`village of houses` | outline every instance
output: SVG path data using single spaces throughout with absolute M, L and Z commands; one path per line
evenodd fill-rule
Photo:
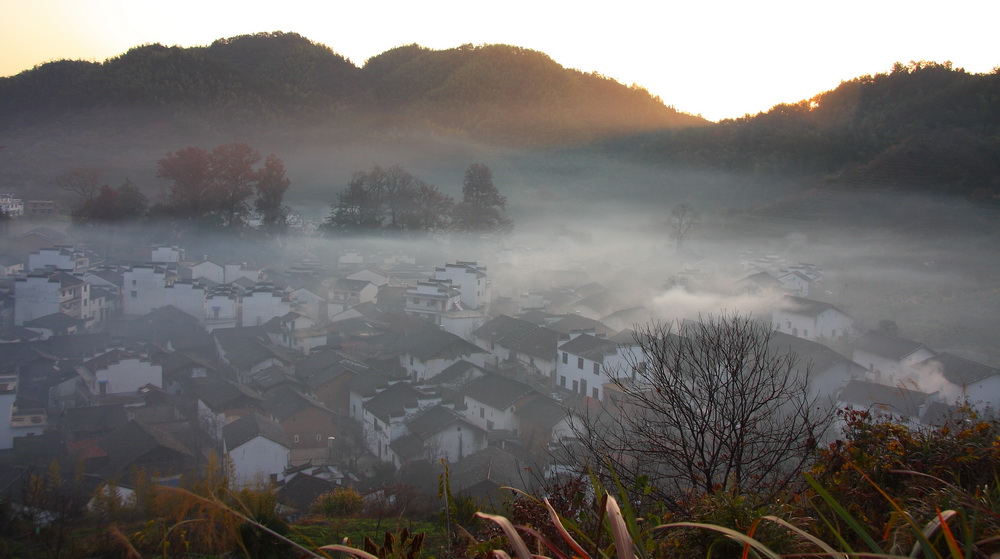
M 636 349 L 631 328 L 657 317 L 598 283 L 547 286 L 500 298 L 483 260 L 419 263 L 408 257 L 343 251 L 336 261 L 318 262 L 304 258 L 285 270 L 185 253 L 180 246 L 152 246 L 126 261 L 64 243 L 58 232 L 41 226 L 22 236 L 39 247 L 23 258 L 4 258 L 0 342 L 0 488 L 12 488 L 17 477 L 58 460 L 80 463 L 93 486 L 112 478 L 126 486 L 129 471 L 152 472 L 160 484 L 176 483 L 179 475 L 202 468 L 212 450 L 228 458 L 235 486 L 276 482 L 286 509 L 301 512 L 318 495 L 339 484 L 362 485 L 379 471 L 401 471 L 415 464 L 449 462 L 453 491 L 482 497 L 501 486 L 524 486 L 527 465 L 534 473 L 560 470 L 558 447 L 574 435 L 571 411 L 608 400 L 617 373 Z M 995 408 L 1000 402 L 1000 371 L 964 357 L 860 326 L 836 305 L 809 298 L 823 283 L 823 271 L 814 264 L 790 264 L 775 256 L 746 253 L 741 264 L 744 277 L 728 286 L 733 293 L 774 294 L 772 347 L 793 350 L 810 369 L 812 393 L 843 406 L 883 411 L 913 424 L 934 424 L 965 396 Z

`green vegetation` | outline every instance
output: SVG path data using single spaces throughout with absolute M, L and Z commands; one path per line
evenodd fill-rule
M 617 144 L 613 147 L 655 163 L 730 171 L 763 179 L 788 176 L 842 186 L 895 187 L 936 190 L 988 199 L 1000 193 L 1000 146 L 995 139 L 1000 132 L 1000 72 L 978 75 L 954 68 L 949 63 L 917 62 L 906 65 L 897 63 L 889 73 L 863 76 L 843 83 L 837 88 L 794 104 L 780 104 L 766 112 L 721 122 L 715 126 L 659 133 Z
M 384 169 L 377 165 L 367 172 L 356 172 L 347 187 L 338 193 L 329 215 L 319 229 L 331 235 L 371 234 L 430 233 L 450 231 L 479 235 L 511 232 L 513 222 L 505 216 L 506 198 L 500 194 L 492 179 L 492 171 L 485 164 L 475 163 L 466 171 L 463 187 L 463 200 L 458 204 L 449 196 L 443 194 L 434 186 L 423 182 L 398 165 Z
M 383 115 L 391 115 L 390 127 L 413 125 L 460 132 L 473 137 L 508 143 L 580 142 L 611 135 L 703 124 L 702 119 L 677 112 L 641 88 L 625 86 L 602 76 L 564 68 L 542 53 L 508 45 L 463 46 L 438 52 L 415 45 L 394 49 L 371 59 L 361 69 L 328 48 L 293 33 L 274 32 L 220 39 L 209 46 L 188 48 L 143 45 L 102 63 L 63 61 L 48 63 L 0 81 L 0 116 L 13 118 L 100 108 L 163 110 L 176 113 L 195 112 L 252 123 L 326 120 L 337 124 L 358 116 L 379 122 Z
M 501 551 L 525 559 L 531 556 L 606 558 L 851 557 L 911 557 L 960 558 L 991 557 L 1000 552 L 1000 491 L 995 484 L 1000 472 L 1000 420 L 966 408 L 939 427 L 911 427 L 867 411 L 843 411 L 844 438 L 818 449 L 801 483 L 767 503 L 736 488 L 690 496 L 688 508 L 671 511 L 655 500 L 622 498 L 627 494 L 648 495 L 639 479 L 635 488 L 626 488 L 616 479 L 607 487 L 597 479 L 565 479 L 538 490 L 536 494 L 516 494 L 499 510 L 479 511 L 476 522 L 456 522 L 451 535 L 433 515 L 416 519 L 357 511 L 358 495 L 351 490 L 338 490 L 352 505 L 328 511 L 337 516 L 314 516 L 289 526 L 276 515 L 275 489 L 267 486 L 236 491 L 228 487 L 222 463 L 211 460 L 202 476 L 184 481 L 181 488 L 157 487 L 148 482 L 149 476 L 137 471 L 134 497 L 124 498 L 109 485 L 97 490 L 91 509 L 83 509 L 77 474 L 66 475 L 55 467 L 28 480 L 25 487 L 33 498 L 31 511 L 0 506 L 0 552 L 10 558 L 31 557 L 333 557 L 340 550 L 365 558 L 482 557 Z M 43 510 L 57 513 L 62 522 L 45 525 L 25 514 Z M 455 499 L 443 474 L 443 494 Z

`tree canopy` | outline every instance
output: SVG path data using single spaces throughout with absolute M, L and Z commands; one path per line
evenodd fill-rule
M 284 228 L 287 210 L 282 204 L 283 197 L 291 182 L 286 178 L 283 162 L 273 154 L 267 157 L 262 167 L 256 167 L 263 157 L 258 151 L 243 142 L 219 145 L 211 151 L 198 147 L 190 146 L 168 154 L 157 162 L 157 176 L 171 182 L 165 201 L 154 209 L 156 214 L 218 227 L 238 230 L 246 226 L 256 210 L 263 225 L 271 229 Z
M 455 230 L 473 233 L 505 233 L 510 231 L 514 225 L 504 214 L 507 202 L 506 197 L 500 194 L 498 189 L 493 182 L 493 174 L 489 167 L 481 163 L 474 163 L 466 171 L 462 189 L 463 197 L 462 202 L 456 205 L 453 214 L 453 226 Z

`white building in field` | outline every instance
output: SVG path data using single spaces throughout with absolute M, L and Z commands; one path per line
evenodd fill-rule
M 44 409 L 17 410 L 16 404 L 17 390 L 19 381 L 17 376 L 0 376 L 0 450 L 12 449 L 14 438 L 21 437 L 42 435 L 47 425 L 47 417 Z
M 777 308 L 772 311 L 772 325 L 776 331 L 811 340 L 848 338 L 854 336 L 856 332 L 853 318 L 833 305 L 820 301 L 794 296 L 786 296 L 779 301 Z
M 595 336 L 592 332 L 571 332 L 570 340 L 559 345 L 556 369 L 556 383 L 558 387 L 585 396 L 600 400 L 604 398 L 604 385 L 612 381 L 612 377 L 619 374 L 628 374 L 630 360 L 641 359 L 641 353 L 636 346 L 631 332 L 627 331 L 612 339 Z
M 157 387 L 163 388 L 163 378 L 161 365 L 152 361 L 148 356 L 120 349 L 114 349 L 83 363 L 84 367 L 93 375 L 96 383 L 97 395 L 101 396 L 114 394 L 137 393 L 140 387 L 150 384 Z
M 462 310 L 460 302 L 460 292 L 448 280 L 438 281 L 433 280 L 429 281 L 418 281 L 416 285 L 407 289 L 405 299 L 405 312 L 410 315 L 425 319 L 434 324 L 441 325 L 441 314 Z
M 227 285 L 220 285 L 209 290 L 205 298 L 204 308 L 205 326 L 209 332 L 216 328 L 231 328 L 237 326 L 240 307 L 240 298 L 237 288 Z
M 9 217 L 23 217 L 25 209 L 23 201 L 19 198 L 15 198 L 10 194 L 0 194 L 0 213 L 2 213 Z
M 235 488 L 240 488 L 281 481 L 285 470 L 288 466 L 291 444 L 288 436 L 279 423 L 255 413 L 250 413 L 222 426 L 222 435 L 225 454 L 232 464 Z
M 868 369 L 870 381 L 887 385 L 893 385 L 913 375 L 917 365 L 935 356 L 935 352 L 921 343 L 871 330 L 850 342 L 853 352 L 853 361 Z
M 242 301 L 242 311 L 240 325 L 245 327 L 262 325 L 274 318 L 283 316 L 291 312 L 291 304 L 286 298 L 283 290 L 275 288 L 273 284 L 257 284 L 251 292 L 244 294 Z
M 29 272 L 41 270 L 54 270 L 72 273 L 85 271 L 89 266 L 89 259 L 85 252 L 69 247 L 57 246 L 55 247 L 43 248 L 29 254 L 27 268 Z
M 184 261 L 184 249 L 174 246 L 159 246 L 152 249 L 151 253 L 150 262 L 157 263 L 178 263 Z
M 135 266 L 123 274 L 122 296 L 123 300 L 123 313 L 127 316 L 142 316 L 158 308 L 170 305 L 196 318 L 204 325 L 206 317 L 206 294 L 202 286 L 195 282 L 181 280 L 169 267 L 156 265 Z
M 90 284 L 82 279 L 64 272 L 32 274 L 16 279 L 14 285 L 14 324 L 19 325 L 31 320 L 56 313 L 62 313 L 74 318 L 84 319 L 89 325 L 94 319 L 94 313 L 91 309 Z
M 433 280 L 450 280 L 451 284 L 459 290 L 461 304 L 464 309 L 470 310 L 483 308 L 491 302 L 491 286 L 487 274 L 487 266 L 480 266 L 476 261 L 458 261 L 453 264 L 447 264 L 443 267 L 436 267 Z

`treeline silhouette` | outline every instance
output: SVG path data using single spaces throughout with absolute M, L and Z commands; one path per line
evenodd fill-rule
M 859 77 L 842 83 L 839 87 L 794 104 L 780 104 L 765 112 L 724 121 L 712 126 L 654 133 L 606 144 L 611 149 L 664 165 L 724 170 L 763 179 L 782 177 L 813 179 L 818 183 L 846 186 L 930 189 L 989 199 L 1000 193 L 1000 73 L 971 74 L 948 63 L 912 62 L 907 65 L 898 63 L 887 73 Z
M 208 109 L 220 115 L 264 122 L 285 119 L 348 121 L 353 118 L 396 125 L 419 124 L 462 133 L 478 138 L 513 143 L 584 141 L 606 136 L 705 123 L 702 119 L 676 111 L 642 88 L 626 86 L 601 75 L 566 69 L 542 53 L 509 45 L 463 46 L 441 51 L 413 45 L 396 48 L 370 59 L 360 68 L 328 47 L 313 42 L 297 34 L 274 32 L 221 39 L 206 47 L 180 48 L 155 44 L 139 46 L 103 63 L 64 60 L 45 64 L 0 81 L 0 116 L 9 117 L 95 108 Z

